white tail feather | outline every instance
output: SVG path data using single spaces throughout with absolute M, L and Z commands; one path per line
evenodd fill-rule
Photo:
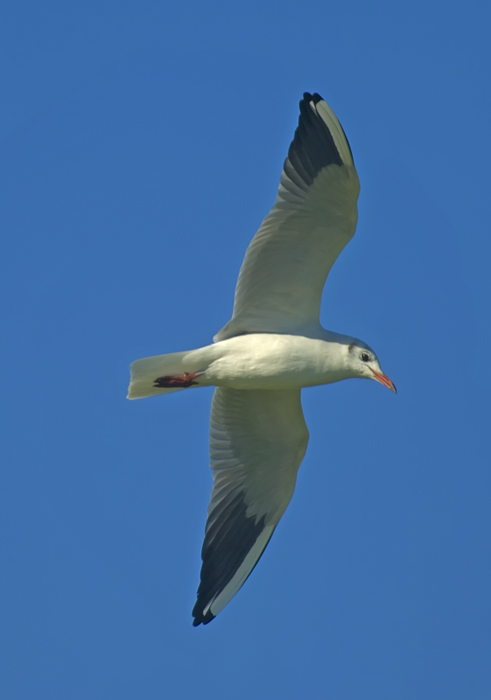
M 190 353 L 187 351 L 150 357 L 133 362 L 130 366 L 131 377 L 127 397 L 129 399 L 138 399 L 181 391 L 185 387 L 179 388 L 162 388 L 153 386 L 156 379 L 163 376 L 174 376 L 181 375 L 187 372 L 196 371 L 185 364 L 184 359 Z

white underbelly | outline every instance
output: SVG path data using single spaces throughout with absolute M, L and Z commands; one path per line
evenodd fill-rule
M 343 378 L 336 367 L 335 357 L 329 358 L 329 344 L 323 341 L 296 336 L 261 334 L 250 334 L 229 339 L 195 352 L 203 354 L 203 359 L 207 366 L 200 383 L 239 389 L 286 389 L 306 387 L 333 382 Z

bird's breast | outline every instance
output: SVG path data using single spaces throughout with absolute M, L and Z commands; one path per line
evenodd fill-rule
M 213 385 L 239 389 L 286 389 L 299 388 L 334 382 L 346 378 L 342 364 L 333 343 L 297 336 L 266 334 L 251 334 L 228 339 L 214 345 L 216 357 L 206 370 L 206 381 Z

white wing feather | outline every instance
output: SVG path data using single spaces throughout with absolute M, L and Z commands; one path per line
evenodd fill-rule
M 209 508 L 202 554 L 203 562 L 197 602 L 193 611 L 194 624 L 207 623 L 223 609 L 240 588 L 258 561 L 293 494 L 298 469 L 304 456 L 308 440 L 308 431 L 303 417 L 299 390 L 279 391 L 241 391 L 220 387 L 215 390 L 211 411 L 210 454 L 214 483 Z
M 357 221 L 358 178 L 347 139 L 337 119 L 326 103 L 317 95 L 306 95 L 300 104 L 301 112 L 298 127 L 282 172 L 275 205 L 263 222 L 247 250 L 237 283 L 232 320 L 215 336 L 215 342 L 240 334 L 258 332 L 302 334 L 318 326 L 321 297 L 326 278 L 337 257 L 354 234 Z

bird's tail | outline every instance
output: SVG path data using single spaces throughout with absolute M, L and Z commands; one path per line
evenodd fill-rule
M 193 353 L 187 351 L 150 357 L 138 360 L 132 363 L 130 367 L 131 377 L 127 397 L 129 399 L 137 399 L 175 392 L 190 387 L 198 385 L 199 368 L 195 367 L 190 357 Z

